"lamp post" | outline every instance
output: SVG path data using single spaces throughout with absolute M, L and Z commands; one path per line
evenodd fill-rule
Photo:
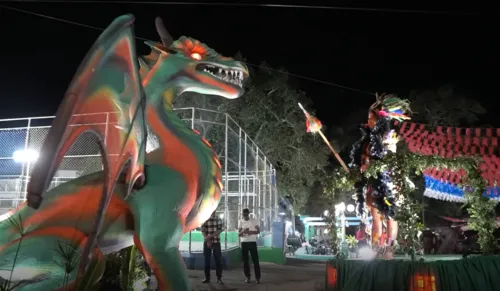
M 344 242 L 345 240 L 345 214 L 346 206 L 344 202 L 342 202 L 336 205 L 335 206 L 335 211 L 336 217 L 339 217 L 340 215 L 341 225 L 341 242 Z
M 340 216 L 341 224 L 341 242 L 345 241 L 346 226 L 346 222 L 345 213 L 347 209 L 347 212 L 351 213 L 355 211 L 355 209 L 354 205 L 350 204 L 346 206 L 347 205 L 343 202 L 339 203 L 340 204 L 335 205 L 335 211 L 336 217 Z M 326 210 L 325 213 L 327 212 Z

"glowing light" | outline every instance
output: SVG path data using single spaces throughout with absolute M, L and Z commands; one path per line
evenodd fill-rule
M 192 58 L 196 60 L 201 60 L 202 58 L 202 56 L 198 53 L 193 53 L 191 54 L 191 58 Z
M 347 205 L 347 211 L 350 212 L 354 212 L 355 210 L 355 206 L 351 204 Z
M 329 211 L 327 210 L 324 211 L 324 216 L 328 216 L 329 215 Z
M 327 230 L 326 228 L 324 231 L 324 234 L 328 234 L 329 232 L 328 228 Z
M 224 218 L 224 214 L 220 214 L 219 216 L 221 220 L 222 219 Z
M 18 150 L 13 153 L 13 158 L 15 162 L 33 162 L 37 160 L 39 156 L 39 153 L 34 150 L 28 149 L 26 150 Z
M 344 202 L 342 202 L 334 207 L 336 207 L 336 209 L 337 209 L 341 212 L 345 211 L 346 210 L 346 206 Z

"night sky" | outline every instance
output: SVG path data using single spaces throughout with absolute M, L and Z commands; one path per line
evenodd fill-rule
M 158 40 L 154 25 L 155 16 L 162 16 L 167 28 L 174 37 L 185 35 L 197 38 L 224 55 L 233 56 L 239 49 L 252 65 L 265 61 L 275 67 L 283 67 L 292 73 L 370 92 L 385 92 L 406 95 L 410 89 L 426 88 L 453 82 L 469 96 L 480 100 L 490 112 L 483 122 L 500 127 L 497 112 L 499 103 L 497 93 L 499 56 L 498 33 L 494 33 L 493 15 L 470 6 L 441 8 L 420 6 L 406 7 L 385 6 L 385 8 L 466 11 L 481 14 L 475 16 L 408 13 L 343 11 L 293 8 L 180 6 L 154 5 L 137 5 L 4 3 L 0 4 L 101 28 L 105 28 L 115 17 L 129 12 L 136 16 L 136 36 Z M 0 118 L 24 117 L 54 114 L 75 71 L 86 52 L 99 35 L 100 31 L 54 20 L 0 8 L 0 35 L 2 39 L 0 49 L 0 94 L 1 98 Z M 312 97 L 319 117 L 332 126 L 348 113 L 361 108 L 367 108 L 375 99 L 367 94 L 290 76 L 291 80 Z M 148 48 L 138 39 L 137 44 L 139 53 L 148 53 Z M 312 0 L 301 4 L 315 5 Z

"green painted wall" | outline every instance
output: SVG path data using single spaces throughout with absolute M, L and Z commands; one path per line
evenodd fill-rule
M 199 231 L 192 231 L 191 234 L 191 241 L 198 242 L 202 242 L 204 241 L 202 233 Z M 230 231 L 228 232 L 227 233 L 227 241 L 229 242 L 238 243 L 238 232 L 234 231 Z M 181 239 L 181 241 L 189 241 L 189 233 L 185 233 Z M 221 241 L 225 241 L 225 238 L 226 232 L 221 232 L 220 237 Z
M 268 262 L 281 265 L 285 264 L 286 260 L 286 258 L 284 254 L 284 250 L 280 248 L 264 247 L 260 247 L 258 248 L 259 258 L 260 262 Z

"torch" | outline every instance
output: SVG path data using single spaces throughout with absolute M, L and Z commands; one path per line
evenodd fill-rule
M 329 148 L 343 168 L 347 173 L 349 173 L 349 169 L 330 143 L 321 130 L 322 129 L 322 125 L 320 121 L 315 117 L 309 114 L 304 108 L 301 103 L 297 103 L 305 115 L 306 117 L 306 128 L 307 132 L 310 132 L 314 134 L 316 133 L 320 135 Z

